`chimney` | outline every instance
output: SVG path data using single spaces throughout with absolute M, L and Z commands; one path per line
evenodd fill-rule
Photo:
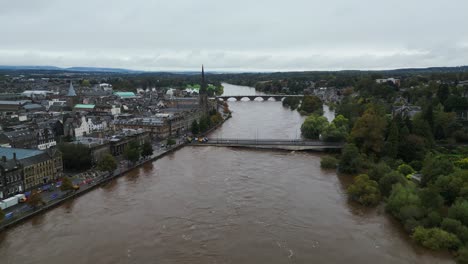
M 13 158 L 16 162 L 17 157 L 16 156 L 16 152 L 14 152 L 13 154 Z
M 6 162 L 6 156 L 2 156 L 2 161 L 5 162 Z

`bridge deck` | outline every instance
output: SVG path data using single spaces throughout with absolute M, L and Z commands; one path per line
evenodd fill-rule
M 341 149 L 344 145 L 344 143 L 338 142 L 309 141 L 299 140 L 268 139 L 267 139 L 209 139 L 208 142 L 201 143 L 197 142 L 191 143 L 195 145 L 218 146 L 228 146 L 236 147 L 234 146 L 253 147 L 277 148 L 286 149 L 304 149 L 302 150 L 311 149 Z

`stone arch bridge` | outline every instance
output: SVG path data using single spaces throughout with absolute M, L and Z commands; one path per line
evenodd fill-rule
M 271 95 L 265 94 L 267 95 L 230 95 L 216 96 L 216 100 L 219 101 L 226 101 L 231 98 L 237 100 L 235 101 L 240 101 L 244 98 L 251 100 L 249 101 L 253 101 L 258 98 L 262 98 L 264 102 L 270 100 L 268 99 L 273 99 L 276 101 L 280 101 L 288 97 L 294 97 L 301 98 L 304 96 L 302 95 Z

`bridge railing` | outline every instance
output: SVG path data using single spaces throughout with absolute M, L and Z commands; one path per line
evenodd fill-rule
M 216 144 L 220 144 L 253 145 L 287 145 L 310 146 L 341 146 L 345 144 L 341 142 L 335 142 L 313 141 L 304 140 L 290 139 L 244 139 L 234 138 L 209 138 L 207 143 Z

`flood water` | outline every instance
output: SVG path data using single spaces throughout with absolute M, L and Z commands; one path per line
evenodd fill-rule
M 430 263 L 453 263 L 447 255 L 435 255 L 413 244 L 394 221 L 381 208 L 368 209 L 349 202 L 344 191 L 351 180 L 349 176 L 339 176 L 333 171 L 320 170 L 320 154 L 313 153 L 278 151 L 264 151 L 209 147 L 186 147 L 181 150 L 136 170 L 109 184 L 0 234 L 0 263 L 243 263 Z M 234 116 L 212 135 L 217 137 L 260 138 L 296 138 L 298 129 L 303 118 L 296 112 L 282 107 L 280 102 L 229 102 Z M 226 85 L 225 90 L 238 88 Z

